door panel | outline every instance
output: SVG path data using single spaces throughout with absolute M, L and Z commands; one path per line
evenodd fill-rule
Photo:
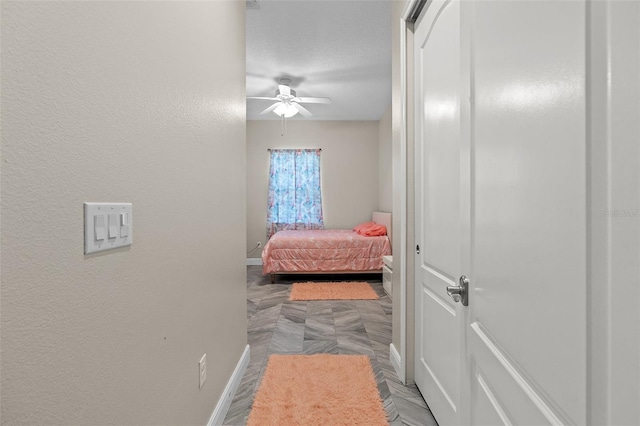
M 422 392 L 438 398 L 440 404 L 445 404 L 454 413 L 459 400 L 459 378 L 458 371 L 460 362 L 459 357 L 455 355 L 460 353 L 458 334 L 449 332 L 446 326 L 456 319 L 456 312 L 449 302 L 440 295 L 434 293 L 428 288 L 438 286 L 437 281 L 424 286 L 421 296 L 422 327 L 421 350 L 421 366 L 429 376 L 420 382 Z M 435 341 L 438 343 L 438 349 L 434 350 Z
M 474 405 L 478 408 L 474 417 L 475 425 L 485 425 L 489 426 L 506 425 L 512 425 L 514 423 L 506 412 L 506 408 L 499 402 L 495 390 L 488 381 L 485 375 L 478 368 L 475 373 L 474 383 L 478 388 L 473 393 L 478 400 Z
M 459 424 L 461 345 L 461 332 L 463 325 L 460 319 L 460 305 L 453 302 L 446 292 L 446 287 L 455 285 L 460 268 L 460 222 L 459 141 L 460 137 L 459 92 L 459 5 L 457 1 L 434 1 L 426 6 L 423 16 L 416 26 L 415 39 L 415 54 L 416 119 L 416 243 L 422 247 L 416 258 L 416 348 L 415 380 L 439 424 Z
M 586 423 L 586 208 L 585 35 L 585 5 L 584 1 L 523 2 L 475 1 L 473 88 L 474 95 L 473 138 L 473 273 L 468 348 L 472 359 L 495 387 L 498 400 L 517 424 Z M 483 412 L 478 395 L 472 395 L 472 412 Z M 479 392 L 482 386 L 474 384 L 471 391 Z
M 429 22 L 429 15 L 419 24 L 421 31 L 416 34 L 416 44 L 418 48 L 421 73 L 415 75 L 420 80 L 417 85 L 422 91 L 420 106 L 423 122 L 420 130 L 422 151 L 420 169 L 422 174 L 420 195 L 416 200 L 420 203 L 421 215 L 416 218 L 421 221 L 423 256 L 424 265 L 456 283 L 460 267 L 459 147 L 460 132 L 459 113 L 459 51 L 456 47 L 459 43 L 459 5 L 457 1 L 434 3 L 428 7 L 439 13 Z
M 506 355 L 476 323 L 472 327 L 472 332 L 469 336 L 469 347 L 473 349 L 473 368 L 476 375 L 471 379 L 477 383 L 471 383 L 472 401 L 472 424 L 478 424 L 483 414 L 491 409 L 499 415 L 503 414 L 500 424 L 529 425 L 564 424 L 531 384 L 531 378 L 522 376 L 522 369 L 510 362 Z
M 416 258 L 416 381 L 439 424 L 586 424 L 586 188 L 586 20 L 585 1 L 506 2 L 502 1 L 462 2 L 452 1 L 430 1 L 415 27 L 414 50 L 416 101 L 415 105 L 416 241 L 423 248 Z M 446 286 L 454 286 L 462 273 L 470 277 L 469 308 L 453 302 L 446 294 Z

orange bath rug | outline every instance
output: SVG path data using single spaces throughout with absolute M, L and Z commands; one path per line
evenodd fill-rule
M 247 422 L 247 426 L 319 426 L 323 425 L 342 426 L 375 426 L 388 424 L 369 358 L 364 355 L 346 355 L 317 354 L 313 355 L 271 355 Z
M 302 300 L 360 300 L 364 299 L 369 300 L 379 299 L 379 297 L 369 284 L 365 282 L 310 282 L 306 283 L 293 283 L 289 299 L 290 301 Z

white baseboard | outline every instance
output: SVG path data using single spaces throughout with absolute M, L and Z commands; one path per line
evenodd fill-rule
M 218 426 L 222 425 L 236 392 L 242 380 L 245 371 L 250 361 L 250 346 L 247 345 L 236 366 L 216 406 L 208 423 L 208 426 Z
M 262 265 L 262 259 L 260 258 L 247 258 L 246 261 L 246 265 Z
M 400 355 L 393 344 L 392 342 L 390 345 L 390 351 L 389 353 L 390 361 L 397 375 L 403 384 L 405 381 L 406 380 L 402 371 L 402 360 Z

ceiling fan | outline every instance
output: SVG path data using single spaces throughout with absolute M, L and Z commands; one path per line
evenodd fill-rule
M 299 113 L 305 117 L 310 117 L 314 114 L 300 104 L 305 103 L 318 103 L 327 104 L 331 103 L 331 98 L 315 97 L 296 97 L 296 91 L 290 88 L 291 80 L 287 78 L 281 78 L 276 92 L 275 97 L 247 97 L 247 99 L 266 100 L 277 101 L 260 113 L 260 115 L 272 112 L 284 118 L 289 118 Z

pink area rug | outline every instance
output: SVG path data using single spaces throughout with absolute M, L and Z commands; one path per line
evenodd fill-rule
M 315 355 L 271 355 L 247 422 L 247 426 L 380 426 L 388 424 L 369 358 L 364 355 L 347 355 L 317 354 Z
M 379 297 L 369 284 L 365 282 L 310 282 L 306 283 L 293 283 L 289 299 L 290 301 L 303 300 L 372 300 L 379 299 Z

